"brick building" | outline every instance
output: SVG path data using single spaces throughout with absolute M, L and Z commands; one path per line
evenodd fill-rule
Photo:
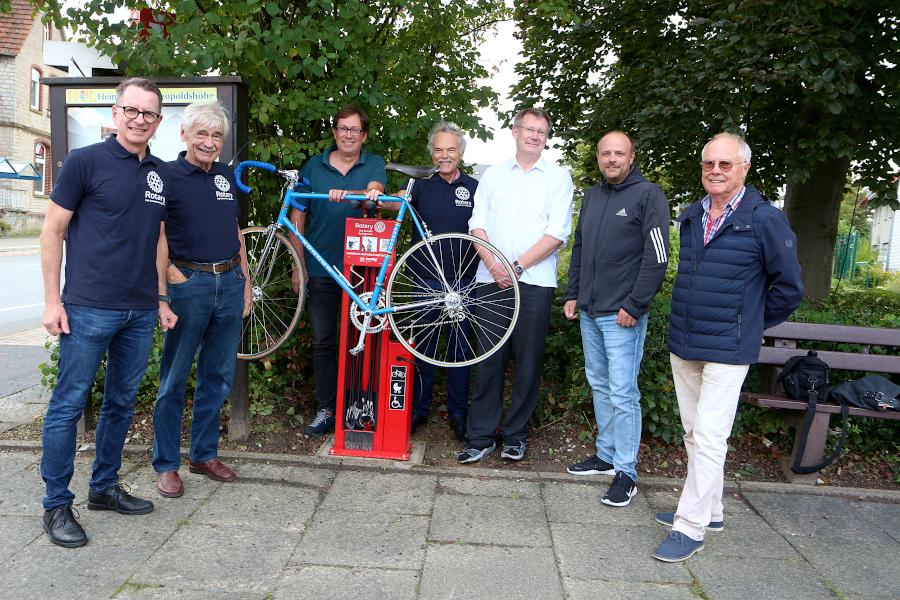
M 28 0 L 12 0 L 12 13 L 0 13 L 0 156 L 19 162 L 33 163 L 44 178 L 40 181 L 16 181 L 0 178 L 0 219 L 17 231 L 39 229 L 46 211 L 51 186 L 52 152 L 50 137 L 50 122 L 47 87 L 40 84 L 40 78 L 66 75 L 63 71 L 43 64 L 43 48 L 45 40 L 64 40 L 62 32 L 41 22 L 40 14 L 32 15 L 32 8 Z

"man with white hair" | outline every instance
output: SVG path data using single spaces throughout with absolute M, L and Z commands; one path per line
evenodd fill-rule
M 165 281 L 160 281 L 160 300 L 167 303 L 179 318 L 176 326 L 166 333 L 160 369 L 160 385 L 153 415 L 154 437 L 152 464 L 157 473 L 156 484 L 158 492 L 165 497 L 180 497 L 184 490 L 179 474 L 181 434 L 187 381 L 196 355 L 197 372 L 191 422 L 189 470 L 218 481 L 229 482 L 237 475 L 217 458 L 221 409 L 232 386 L 243 317 L 249 313 L 251 297 L 245 252 L 238 222 L 240 213 L 233 171 L 218 161 L 229 127 L 228 112 L 217 102 L 191 104 L 184 111 L 180 134 L 187 147 L 172 163 L 173 183 L 164 230 L 168 244 L 158 253 L 159 268 L 165 272 Z
M 429 134 L 427 146 L 437 171 L 431 178 L 416 181 L 411 193 L 411 206 L 416 210 L 433 234 L 468 232 L 468 223 L 473 211 L 473 204 L 478 182 L 460 169 L 466 145 L 466 139 L 459 126 L 450 122 L 439 122 L 433 126 Z M 457 439 L 465 442 L 470 368 L 466 367 L 447 368 L 447 405 L 448 419 Z M 413 431 L 426 421 L 431 404 L 435 370 L 433 365 L 417 360 L 413 402 L 412 427 Z M 433 352 L 438 336 L 431 335 L 423 341 L 425 355 Z M 427 274 L 422 284 L 433 289 L 440 289 L 441 283 L 431 274 Z M 469 286 L 474 275 L 474 268 L 470 271 L 459 286 L 464 289 Z M 463 337 L 458 337 L 456 347 L 451 349 L 455 356 L 465 352 L 462 346 Z M 449 266 L 445 275 L 454 276 L 456 269 Z M 418 241 L 418 231 L 413 231 L 414 242 Z M 468 324 L 464 322 L 460 325 L 465 332 Z
M 704 531 L 724 529 L 723 502 L 724 467 L 727 447 L 741 388 L 750 364 L 756 362 L 764 329 L 784 322 L 799 305 L 804 295 L 796 249 L 797 240 L 784 214 L 773 206 L 763 194 L 744 183 L 751 164 L 751 149 L 740 136 L 722 132 L 704 146 L 701 156 L 701 181 L 708 195 L 690 206 L 678 219 L 680 225 L 680 258 L 673 293 L 668 347 L 688 458 L 688 472 L 676 512 L 657 512 L 655 520 L 673 528 L 652 556 L 665 562 L 681 562 L 703 548 Z

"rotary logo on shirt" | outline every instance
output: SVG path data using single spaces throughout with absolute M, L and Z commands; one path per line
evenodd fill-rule
M 231 185 L 227 178 L 220 174 L 216 174 L 213 180 L 215 187 L 217 188 L 216 195 L 217 200 L 229 201 L 234 199 L 233 193 L 231 191 Z
M 472 203 L 470 199 L 471 196 L 469 191 L 467 188 L 460 186 L 455 189 L 455 197 L 456 195 L 455 205 L 459 207 L 465 207 L 470 208 L 472 207 Z
M 164 187 L 163 181 L 159 174 L 156 171 L 150 170 L 147 175 L 147 185 L 150 189 L 145 191 L 145 201 L 160 204 L 164 206 L 166 203 L 166 198 L 162 194 Z

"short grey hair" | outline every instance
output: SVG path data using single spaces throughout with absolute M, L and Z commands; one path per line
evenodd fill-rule
M 228 135 L 230 125 L 228 111 L 217 101 L 209 102 L 196 102 L 189 105 L 184 109 L 181 129 L 185 132 L 191 131 L 194 126 L 197 125 L 214 129 L 222 129 L 223 134 Z
M 548 129 L 552 130 L 552 120 L 548 111 L 540 108 L 531 107 L 520 110 L 515 116 L 513 120 L 513 126 L 520 127 L 523 120 L 526 115 L 530 115 L 534 117 L 544 119 L 548 125 Z
M 122 96 L 128 87 L 136 87 L 145 91 L 155 94 L 158 100 L 160 112 L 162 110 L 163 102 L 162 94 L 157 84 L 147 78 L 133 77 L 124 80 L 117 86 L 116 90 L 117 98 L 116 103 L 119 104 Z
M 459 149 L 460 155 L 464 154 L 467 142 L 464 133 L 458 125 L 452 122 L 442 121 L 435 124 L 431 129 L 428 136 L 427 147 L 428 152 L 431 153 L 433 149 L 433 140 L 436 135 L 440 133 L 450 133 L 456 135 L 458 139 Z
M 728 139 L 736 143 L 738 147 L 738 152 L 741 159 L 749 164 L 751 161 L 752 153 L 750 148 L 742 136 L 733 133 L 723 132 L 715 135 L 703 148 L 701 154 L 701 158 L 704 158 L 707 150 L 710 144 L 719 139 Z

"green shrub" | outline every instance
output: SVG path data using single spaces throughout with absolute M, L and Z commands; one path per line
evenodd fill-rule
M 670 237 L 671 247 L 670 267 L 664 284 L 652 303 L 639 380 L 645 437 L 676 444 L 683 435 L 666 344 L 671 303 L 671 293 L 678 257 L 678 242 L 674 229 Z M 563 273 L 551 313 L 551 331 L 546 343 L 543 372 L 543 399 L 537 415 L 540 422 L 550 422 L 568 416 L 593 428 L 594 419 L 591 394 L 584 375 L 584 362 L 578 321 L 569 322 L 561 314 L 566 281 Z M 900 327 L 900 296 L 888 289 L 843 289 L 824 301 L 806 300 L 792 317 L 791 321 L 891 328 Z M 851 418 L 847 445 L 849 449 L 864 452 L 895 452 L 895 440 L 900 439 L 900 422 L 860 418 Z M 741 406 L 735 422 L 735 434 L 753 434 L 786 442 L 788 434 L 787 420 L 778 411 Z M 761 391 L 762 379 L 759 367 L 753 366 L 743 389 Z M 861 373 L 834 371 L 833 378 L 838 381 L 859 377 Z M 831 345 L 845 351 L 859 349 L 853 344 Z M 874 347 L 870 352 L 883 353 L 889 349 Z

